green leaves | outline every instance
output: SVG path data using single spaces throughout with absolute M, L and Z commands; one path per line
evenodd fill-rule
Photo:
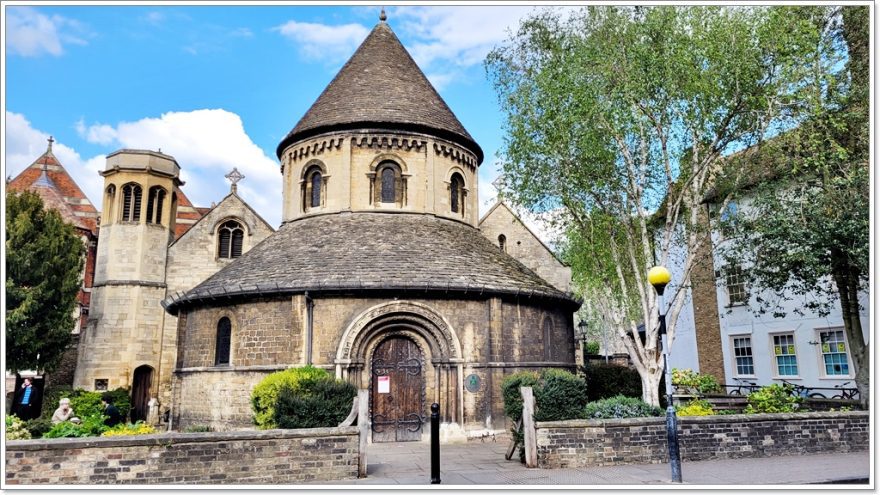
M 70 340 L 70 334 L 75 325 L 74 312 L 77 294 L 80 288 L 85 246 L 72 225 L 66 224 L 56 210 L 45 211 L 39 196 L 31 192 L 8 192 L 6 198 L 6 283 L 7 367 L 11 370 L 33 369 L 53 371 Z

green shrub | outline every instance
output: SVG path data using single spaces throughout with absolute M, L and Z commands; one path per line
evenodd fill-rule
M 792 395 L 790 386 L 784 386 L 777 383 L 762 387 L 748 395 L 748 405 L 744 411 L 749 414 L 758 413 L 786 413 L 798 410 L 803 400 L 802 398 Z
M 25 422 L 25 426 L 31 434 L 31 438 L 40 438 L 48 431 L 52 428 L 51 415 L 48 419 L 42 416 L 38 418 L 29 420 Z
M 710 404 L 706 400 L 696 399 L 684 405 L 676 406 L 676 414 L 679 416 L 701 416 L 714 415 L 715 413 Z
M 520 387 L 535 387 L 538 382 L 540 377 L 538 373 L 533 371 L 522 371 L 506 376 L 502 382 L 502 393 L 504 404 L 505 415 L 509 417 L 515 422 L 521 420 L 523 403 L 520 391 Z
M 86 437 L 99 436 L 108 429 L 104 422 L 105 417 L 100 414 L 95 414 L 81 418 L 82 424 L 75 424 L 68 421 L 64 421 L 56 424 L 47 432 L 43 436 L 43 438 L 55 438 Z
M 8 414 L 5 418 L 5 423 L 6 429 L 5 436 L 6 440 L 14 440 L 31 439 L 32 435 L 26 427 L 24 422 L 19 418 L 12 414 Z
M 589 403 L 584 409 L 584 417 L 588 419 L 600 419 L 629 418 L 659 416 L 663 415 L 663 410 L 658 407 L 651 406 L 640 399 L 618 395 L 618 396 Z
M 672 373 L 672 382 L 675 387 L 686 393 L 697 394 L 706 394 L 717 393 L 721 391 L 721 387 L 714 375 L 698 373 L 690 369 L 681 369 L 673 368 Z
M 131 403 L 130 392 L 128 388 L 121 387 L 108 392 L 112 403 L 119 411 L 124 421 L 128 418 L 131 408 Z M 74 408 L 75 413 L 77 412 Z
M 279 391 L 273 418 L 278 428 L 302 428 L 335 427 L 348 416 L 352 407 L 353 399 L 357 394 L 357 388 L 350 383 L 328 377 L 304 379 L 300 381 L 296 389 L 284 385 Z
M 600 348 L 599 342 L 591 341 L 586 343 L 585 348 L 585 353 L 588 355 L 595 355 L 599 354 Z
M 624 366 L 600 363 L 601 364 L 592 364 L 585 369 L 588 401 L 592 402 L 621 395 L 631 397 L 641 398 L 642 394 L 641 378 L 636 370 Z
M 536 408 L 534 417 L 536 421 L 552 421 L 574 419 L 580 418 L 584 407 L 588 403 L 586 382 L 581 378 L 567 371 L 547 367 L 540 375 L 540 386 L 535 388 Z
M 70 406 L 73 410 L 75 415 L 81 419 L 85 417 L 103 414 L 103 408 L 101 404 L 101 392 L 93 392 L 77 389 L 70 394 Z
M 275 414 L 275 406 L 278 400 L 278 394 L 281 388 L 289 388 L 293 392 L 297 392 L 300 382 L 307 379 L 326 378 L 330 377 L 329 373 L 322 369 L 309 366 L 299 368 L 292 368 L 270 374 L 256 385 L 251 394 L 251 402 L 254 415 L 254 423 L 261 429 L 277 428 L 274 418 Z

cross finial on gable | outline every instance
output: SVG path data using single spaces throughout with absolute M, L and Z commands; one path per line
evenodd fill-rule
M 386 15 L 384 7 L 382 7 L 380 14 L 379 19 L 381 22 L 385 22 L 387 19 L 387 15 Z
M 237 183 L 246 177 L 238 171 L 236 166 L 232 171 L 224 177 L 231 182 L 231 193 L 237 193 Z
M 50 152 L 52 151 L 52 146 L 55 140 L 54 140 L 53 136 L 50 136 L 48 139 L 48 144 L 47 151 Z

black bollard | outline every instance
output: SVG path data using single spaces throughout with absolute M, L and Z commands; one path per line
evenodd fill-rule
M 431 406 L 431 484 L 440 484 L 440 460 L 439 437 L 439 409 L 440 407 L 438 403 L 433 403 Z

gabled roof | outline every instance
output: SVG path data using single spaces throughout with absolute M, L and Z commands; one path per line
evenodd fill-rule
M 366 213 L 339 213 L 307 217 L 283 224 L 280 229 L 224 268 L 182 296 L 162 303 L 174 315 L 182 305 L 202 304 L 215 300 L 242 300 L 250 298 L 309 292 L 344 293 L 393 293 L 432 294 L 444 297 L 485 297 L 494 295 L 550 301 L 576 311 L 580 303 L 551 285 L 514 258 L 500 250 L 473 227 L 457 221 L 423 214 L 370 212 Z
M 174 239 L 178 239 L 184 234 L 204 216 L 209 209 L 194 207 L 188 198 L 179 187 L 177 188 L 178 198 L 177 212 L 175 226 Z
M 383 21 L 377 24 L 372 31 L 302 118 L 278 146 L 276 153 L 280 159 L 284 149 L 291 143 L 327 132 L 338 130 L 371 129 L 410 131 L 432 135 L 458 143 L 475 153 L 479 164 L 483 158 L 482 150 L 452 112 L 387 24 Z
M 46 151 L 29 166 L 7 184 L 8 189 L 17 191 L 30 190 L 36 192 L 42 197 L 47 206 L 57 209 L 67 221 L 80 228 L 97 234 L 97 227 L 98 211 L 62 165 L 52 151 L 52 138 Z
M 528 227 L 516 213 L 502 200 L 498 199 L 494 205 L 490 208 L 488 212 L 481 217 L 478 223 L 478 226 L 482 224 L 495 210 L 501 206 L 503 206 L 511 215 L 533 238 L 539 242 L 541 246 L 559 262 L 562 266 L 569 266 L 552 250 L 547 245 L 541 238 L 536 235 L 532 229 Z
M 178 241 L 197 224 L 207 217 L 214 210 L 221 207 L 225 202 L 237 200 L 240 203 L 252 213 L 254 217 L 264 224 L 272 233 L 276 230 L 255 210 L 235 192 L 233 191 L 228 194 L 218 203 L 209 208 L 197 207 L 193 208 L 200 216 L 194 222 L 186 224 L 186 228 L 181 233 L 176 235 L 172 245 Z M 177 232 L 181 230 L 179 223 L 175 231 Z M 180 209 L 178 209 L 178 220 L 180 217 Z M 187 202 L 189 205 L 189 200 L 185 198 Z

